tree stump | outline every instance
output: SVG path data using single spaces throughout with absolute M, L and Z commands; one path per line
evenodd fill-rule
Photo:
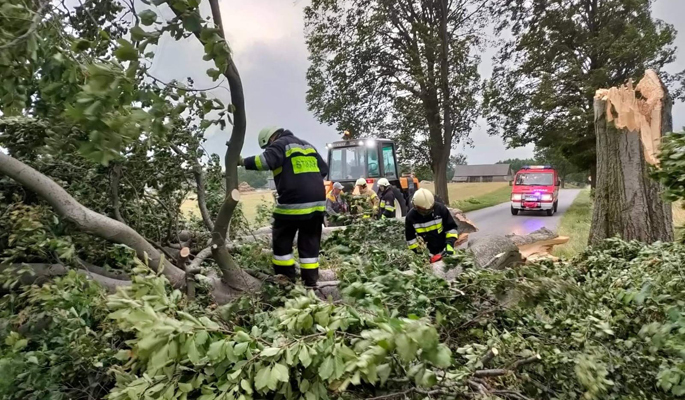
M 594 208 L 589 243 L 593 245 L 617 235 L 626 240 L 637 240 L 647 243 L 673 240 L 672 214 L 671 205 L 661 198 L 662 186 L 649 177 L 649 164 L 656 165 L 658 148 L 661 137 L 672 129 L 671 100 L 664 85 L 654 71 L 648 70 L 635 89 L 631 82 L 621 87 L 597 90 L 594 102 L 595 128 L 597 140 L 597 177 Z

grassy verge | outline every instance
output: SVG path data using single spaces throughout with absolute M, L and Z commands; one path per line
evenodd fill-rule
M 557 231 L 560 236 L 566 236 L 570 237 L 569 243 L 555 247 L 553 253 L 556 256 L 568 258 L 572 257 L 580 253 L 586 248 L 590 229 L 592 214 L 592 201 L 590 197 L 590 189 L 580 192 L 572 204 L 562 217 Z
M 511 189 L 508 185 L 498 188 L 493 191 L 475 196 L 451 202 L 453 206 L 465 212 L 472 211 L 500 204 L 510 200 L 511 193 Z

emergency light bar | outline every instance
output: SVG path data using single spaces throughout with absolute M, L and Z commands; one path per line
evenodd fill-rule
M 536 165 L 532 166 L 523 166 L 522 169 L 552 169 L 552 166 L 550 165 Z

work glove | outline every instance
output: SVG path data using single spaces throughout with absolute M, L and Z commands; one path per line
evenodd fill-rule
M 244 158 L 241 156 L 239 156 L 238 162 L 238 166 L 244 166 Z
M 449 256 L 452 256 L 456 254 L 455 250 L 452 245 L 448 244 L 447 243 L 444 253 Z

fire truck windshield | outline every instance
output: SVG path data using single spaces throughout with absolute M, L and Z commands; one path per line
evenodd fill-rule
M 516 185 L 529 186 L 550 186 L 554 185 L 553 173 L 536 173 L 528 172 L 526 173 L 521 173 L 517 174 L 515 182 Z

